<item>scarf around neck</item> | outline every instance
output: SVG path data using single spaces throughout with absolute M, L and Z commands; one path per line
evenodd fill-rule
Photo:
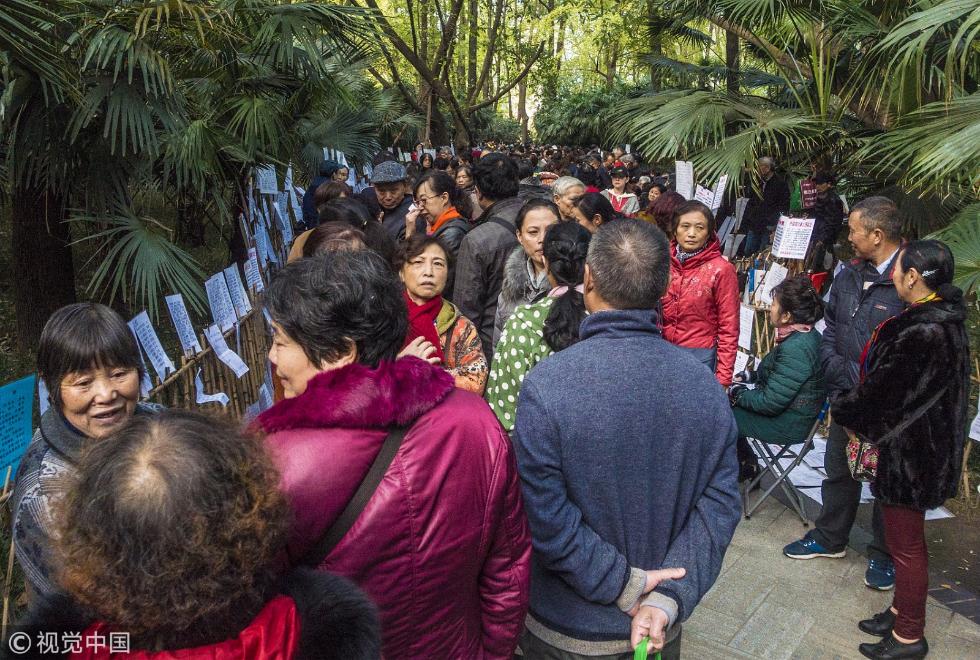
M 422 304 L 416 304 L 405 290 L 403 295 L 408 311 L 408 319 L 409 325 L 404 345 L 406 346 L 419 336 L 432 344 L 436 349 L 436 355 L 444 363 L 445 359 L 436 325 L 436 321 L 444 303 L 441 294 Z
M 681 249 L 680 245 L 677 245 L 676 250 L 676 255 L 679 261 L 683 264 L 687 260 L 699 254 L 705 250 L 707 246 L 708 242 L 706 242 L 702 247 L 692 252 L 686 252 Z
M 463 217 L 454 206 L 450 206 L 437 218 L 428 231 L 428 235 L 432 235 L 436 232 L 443 226 L 452 220 Z
M 813 325 L 805 324 L 796 323 L 776 328 L 776 333 L 775 340 L 777 344 L 783 341 L 795 332 L 800 332 L 805 333 L 811 331 Z

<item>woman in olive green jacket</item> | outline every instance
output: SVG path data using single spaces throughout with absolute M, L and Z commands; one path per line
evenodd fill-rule
M 756 372 L 736 375 L 730 394 L 739 431 L 740 480 L 754 477 L 758 470 L 757 459 L 745 439 L 750 436 L 772 444 L 790 444 L 803 442 L 820 411 L 826 395 L 819 355 L 820 333 L 812 327 L 822 316 L 823 303 L 807 276 L 801 276 L 786 280 L 774 288 L 770 319 L 776 329 L 776 346 L 763 359 Z M 748 388 L 745 383 L 755 383 L 754 389 Z

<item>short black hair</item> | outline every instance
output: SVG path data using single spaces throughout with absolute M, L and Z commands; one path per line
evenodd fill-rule
M 621 217 L 615 211 L 608 199 L 600 193 L 592 192 L 587 192 L 573 202 L 573 206 L 581 211 L 586 218 L 591 221 L 596 214 L 602 218 L 603 224 L 609 223 Z
M 398 272 L 409 262 L 419 256 L 429 247 L 433 245 L 438 246 L 443 252 L 446 258 L 447 268 L 451 268 L 455 257 L 444 241 L 435 236 L 422 233 L 415 233 L 408 239 L 401 242 L 398 246 L 392 259 L 392 266 Z
M 473 173 L 475 184 L 482 196 L 493 201 L 497 201 L 517 196 L 519 189 L 518 169 L 513 159 L 503 154 L 497 153 L 491 153 L 479 159 L 474 166 Z
M 358 250 L 367 248 L 367 242 L 364 232 L 345 222 L 339 221 L 331 221 L 319 225 L 312 231 L 303 246 L 302 254 L 304 258 L 330 252 Z
M 436 169 L 428 170 L 414 182 L 413 193 L 418 197 L 419 189 L 423 184 L 427 184 L 431 191 L 436 195 L 448 193 L 449 204 L 453 206 L 465 218 L 470 218 L 473 214 L 470 195 L 457 186 L 454 178 L 444 171 Z
M 271 282 L 265 296 L 265 306 L 272 318 L 288 336 L 299 344 L 310 361 L 315 364 L 336 359 L 348 352 L 351 342 L 357 348 L 357 362 L 375 367 L 383 360 L 394 360 L 402 346 L 407 332 L 407 310 L 402 294 L 402 285 L 387 262 L 375 252 L 369 251 L 341 252 L 299 260 L 283 268 Z
M 707 222 L 709 234 L 713 234 L 716 230 L 715 225 L 715 218 L 710 208 L 701 202 L 695 200 L 691 200 L 680 204 L 674 209 L 670 222 L 670 233 L 672 238 L 676 230 L 681 216 L 690 213 L 696 212 L 701 214 Z
M 319 213 L 319 219 L 320 223 L 339 221 L 346 222 L 363 233 L 366 247 L 382 256 L 386 262 L 390 262 L 395 249 L 395 242 L 381 224 L 371 217 L 367 207 L 360 199 L 350 198 L 338 198 L 324 204 Z
M 890 241 L 897 242 L 901 240 L 902 220 L 900 216 L 898 207 L 894 201 L 885 196 L 872 196 L 859 201 L 850 209 L 850 213 L 858 213 L 860 221 L 868 233 L 878 228 Z
M 787 278 L 773 288 L 772 293 L 773 299 L 777 299 L 782 310 L 790 314 L 794 323 L 813 325 L 823 317 L 824 303 L 809 277 L 805 275 L 800 275 L 795 277 Z
M 561 219 L 560 211 L 557 205 L 551 199 L 533 198 L 524 203 L 524 204 L 518 212 L 515 218 L 515 226 L 519 232 L 522 230 L 524 221 L 528 213 L 535 210 L 544 209 L 551 211 L 559 222 Z
M 654 309 L 666 291 L 670 271 L 669 245 L 666 237 L 660 229 L 650 224 L 639 220 L 624 218 L 615 222 L 603 223 L 592 237 L 586 262 L 589 267 L 596 290 L 604 301 L 617 309 Z
M 59 411 L 64 407 L 60 392 L 62 381 L 66 375 L 99 367 L 137 369 L 141 378 L 143 374 L 142 362 L 136 339 L 129 327 L 119 314 L 105 305 L 88 302 L 67 305 L 54 312 L 48 320 L 41 334 L 37 357 L 38 374 L 45 382 L 53 407 Z

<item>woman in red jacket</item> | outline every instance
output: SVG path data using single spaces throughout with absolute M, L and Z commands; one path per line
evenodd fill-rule
M 713 370 L 719 383 L 726 387 L 731 385 L 739 331 L 739 298 L 737 276 L 734 267 L 721 256 L 720 244 L 715 231 L 713 214 L 708 207 L 698 201 L 689 201 L 675 208 L 671 224 L 671 270 L 669 286 L 663 300 L 663 335 L 666 340 L 688 350 L 697 358 Z
M 408 323 L 402 285 L 387 263 L 374 252 L 358 251 L 301 260 L 284 268 L 269 285 L 264 300 L 274 328 L 270 359 L 283 382 L 286 397 L 257 418 L 282 475 L 281 485 L 294 515 L 287 545 L 290 560 L 350 578 L 376 603 L 380 614 L 385 658 L 511 658 L 523 628 L 529 599 L 530 541 L 513 450 L 493 412 L 479 396 L 455 387 L 453 377 L 440 367 L 414 357 L 395 358 L 406 337 Z M 348 505 L 393 429 L 407 429 L 389 464 L 353 524 L 330 549 L 318 544 Z

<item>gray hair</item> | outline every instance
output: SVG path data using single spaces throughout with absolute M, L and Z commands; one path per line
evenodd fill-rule
M 553 193 L 555 197 L 559 197 L 563 196 L 572 188 L 577 186 L 585 188 L 585 184 L 577 178 L 570 176 L 561 176 L 555 180 L 552 186 Z
M 607 303 L 617 309 L 654 309 L 665 293 L 668 283 L 670 266 L 668 241 L 664 233 L 654 225 L 634 219 L 620 219 L 601 225 L 592 238 L 586 259 L 598 294 Z
M 768 165 L 771 169 L 775 169 L 775 161 L 772 157 L 764 156 L 757 159 L 757 164 L 761 165 L 763 164 Z
M 896 202 L 884 196 L 872 196 L 858 202 L 851 208 L 850 213 L 858 213 L 858 218 L 865 230 L 869 233 L 879 228 L 888 240 L 898 243 L 901 239 L 902 222 Z

